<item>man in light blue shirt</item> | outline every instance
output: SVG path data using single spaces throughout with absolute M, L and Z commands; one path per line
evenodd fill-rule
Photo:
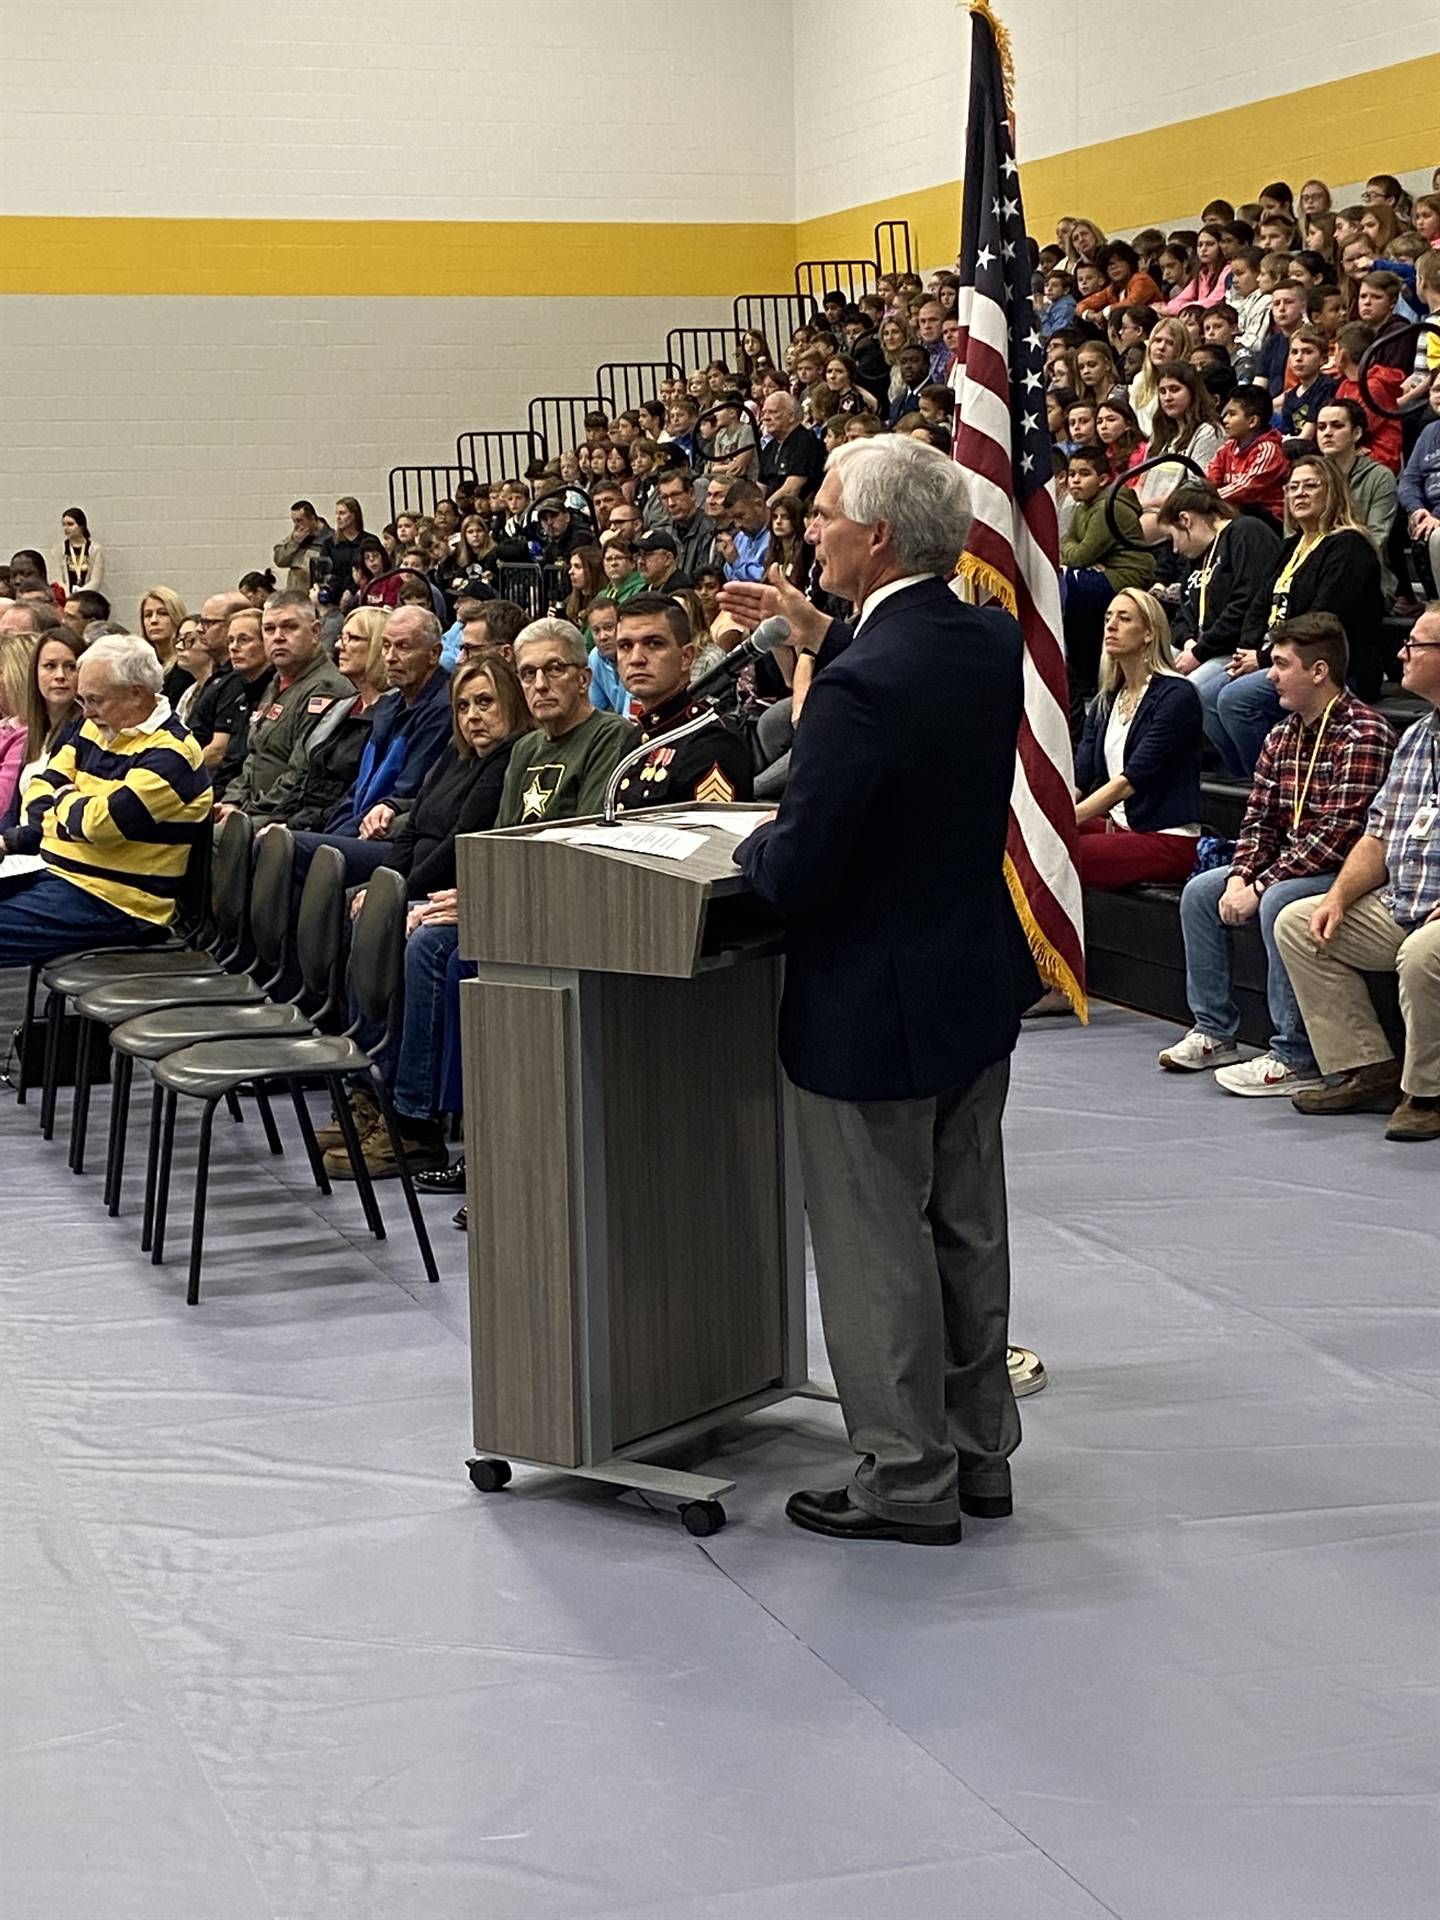
M 717 533 L 716 544 L 723 561 L 726 581 L 762 582 L 764 578 L 765 563 L 770 543 L 768 506 L 763 488 L 755 481 L 737 478 L 727 489 L 725 503 L 730 515 L 730 527 Z

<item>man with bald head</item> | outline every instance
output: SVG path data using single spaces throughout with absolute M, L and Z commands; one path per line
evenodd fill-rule
M 824 451 L 820 441 L 801 422 L 797 404 L 788 393 L 776 392 L 766 397 L 761 412 L 761 427 L 765 437 L 760 456 L 759 479 L 769 500 L 784 496 L 803 496 L 813 492 L 823 471 Z
M 249 707 L 243 697 L 243 683 L 235 673 L 229 657 L 229 623 L 235 612 L 250 611 L 249 601 L 237 589 L 207 596 L 197 617 L 201 625 L 200 643 L 215 663 L 213 673 L 198 695 L 189 715 L 190 730 L 200 744 L 206 766 L 213 772 L 223 763 L 234 734 L 248 726 Z

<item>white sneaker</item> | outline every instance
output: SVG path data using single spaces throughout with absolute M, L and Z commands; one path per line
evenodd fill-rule
M 1183 1039 L 1158 1053 L 1158 1063 L 1162 1068 L 1173 1071 L 1205 1071 L 1228 1066 L 1242 1057 L 1236 1042 L 1217 1039 L 1193 1028 Z
M 1217 1083 L 1229 1093 L 1248 1097 L 1285 1096 L 1323 1084 L 1318 1073 L 1296 1070 L 1269 1053 L 1225 1068 L 1216 1074 Z

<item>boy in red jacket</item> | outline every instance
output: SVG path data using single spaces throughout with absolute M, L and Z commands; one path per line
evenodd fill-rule
M 1283 514 L 1283 491 L 1288 468 L 1281 435 L 1270 426 L 1274 402 L 1267 387 L 1256 385 L 1239 387 L 1227 402 L 1221 416 L 1225 437 L 1208 467 L 1208 477 L 1221 496 L 1243 511 L 1260 514 L 1279 530 Z

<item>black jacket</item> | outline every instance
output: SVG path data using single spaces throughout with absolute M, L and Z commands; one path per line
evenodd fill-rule
M 1125 803 L 1125 817 L 1133 832 L 1151 832 L 1198 823 L 1201 819 L 1200 780 L 1204 712 L 1196 689 L 1184 678 L 1155 675 L 1146 688 L 1127 732 L 1122 772 L 1136 791 Z M 1108 781 L 1105 740 L 1111 707 L 1096 698 L 1087 707 L 1082 736 L 1075 758 L 1075 784 L 1083 798 Z
M 355 699 L 340 700 L 296 747 L 284 772 L 259 804 L 247 809 L 256 822 L 281 821 L 294 831 L 323 831 L 335 809 L 352 790 L 369 737 L 377 703 L 357 711 Z
M 963 1086 L 1014 1049 L 1022 1010 L 1038 996 L 1039 984 L 1006 883 L 1003 866 L 1023 698 L 1021 637 L 1016 622 L 998 611 L 965 606 L 935 577 L 887 597 L 844 650 L 816 674 L 792 750 L 789 779 L 777 818 L 744 841 L 735 855 L 755 893 L 789 917 L 779 1043 L 783 1067 L 799 1087 L 849 1101 L 923 1098 Z
M 1241 515 L 1229 522 L 1221 535 L 1205 598 L 1205 626 L 1200 626 L 1199 566 L 1194 568 L 1186 581 L 1174 628 L 1177 648 L 1192 644 L 1198 658 L 1228 657 L 1241 645 L 1245 619 L 1257 597 L 1264 595 L 1267 608 L 1281 537 L 1266 523 L 1251 516 Z
M 1270 583 L 1256 595 L 1246 614 L 1241 645 L 1259 652 L 1262 664 L 1268 662 L 1267 634 L 1278 621 L 1311 612 L 1332 612 L 1345 628 L 1350 650 L 1349 684 L 1362 700 L 1373 702 L 1382 690 L 1384 658 L 1383 624 L 1385 608 L 1381 590 L 1379 555 L 1367 534 L 1345 528 L 1324 539 L 1296 572 L 1281 605 L 1273 601 L 1273 585 L 1298 545 L 1300 535 L 1290 536 L 1278 549 Z
M 406 875 L 408 899 L 415 900 L 456 885 L 455 835 L 488 831 L 496 822 L 505 776 L 516 738 L 511 738 L 490 749 L 485 755 L 461 757 L 453 741 L 446 746 L 425 779 L 413 808 L 394 826 L 384 864 Z

